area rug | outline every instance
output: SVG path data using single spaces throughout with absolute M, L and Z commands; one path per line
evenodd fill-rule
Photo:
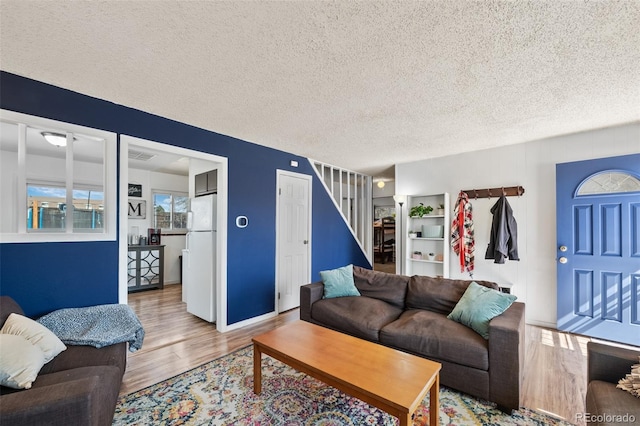
M 355 398 L 351 397 L 272 358 L 264 355 L 262 362 L 263 382 L 261 396 L 253 394 L 253 351 L 249 346 L 172 378 L 120 398 L 115 413 L 113 425 L 242 425 L 261 426 L 272 425 L 295 426 L 325 426 L 398 425 L 398 419 Z M 441 386 L 440 395 L 440 425 L 571 425 L 565 422 L 543 414 L 523 408 L 509 416 L 496 409 L 495 405 Z M 413 426 L 428 424 L 428 394 L 414 416 Z

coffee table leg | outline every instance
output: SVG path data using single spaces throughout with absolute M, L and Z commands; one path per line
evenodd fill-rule
M 408 414 L 407 416 L 400 416 L 399 419 L 399 426 L 411 426 L 413 423 L 412 418 L 412 414 Z
M 439 424 L 439 372 L 436 375 L 435 381 L 432 386 L 430 390 L 430 405 L 429 410 L 430 414 L 429 425 L 434 426 Z
M 258 396 L 261 392 L 261 352 L 258 346 L 254 342 L 253 349 L 253 359 L 254 363 L 253 364 L 254 393 Z

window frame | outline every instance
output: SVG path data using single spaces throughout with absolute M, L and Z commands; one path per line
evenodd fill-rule
M 187 228 L 173 228 L 173 223 L 175 203 L 175 197 L 184 197 L 189 199 L 189 195 L 187 192 L 171 190 L 156 189 L 152 189 L 151 194 L 152 209 L 153 219 L 153 226 L 156 227 L 155 200 L 156 195 L 171 195 L 171 211 L 170 220 L 171 228 L 160 228 L 162 234 L 167 235 L 171 234 L 178 235 L 186 234 L 188 232 Z M 187 213 L 189 209 L 187 204 Z
M 48 181 L 40 179 L 27 178 L 26 182 L 27 200 L 30 187 L 58 188 L 66 192 L 66 186 L 64 181 L 58 180 L 52 180 Z M 93 183 L 75 180 L 73 185 L 72 194 L 76 191 L 92 191 L 101 192 L 103 195 L 103 213 L 104 211 L 104 192 L 99 183 Z M 71 232 L 76 233 L 95 233 L 102 234 L 104 228 L 75 228 L 75 206 L 74 204 L 74 209 L 70 211 L 72 218 Z M 28 225 L 29 220 L 27 218 L 27 223 L 26 232 L 30 234 L 33 233 L 62 233 L 66 232 L 66 228 L 29 228 Z M 27 211 L 30 209 L 29 204 L 27 201 Z M 65 220 L 66 218 L 66 214 L 70 212 L 67 210 L 65 213 Z M 73 200 L 76 200 L 75 196 L 71 196 Z
M 118 135 L 115 133 L 11 111 L 0 109 L 0 120 L 18 126 L 18 135 L 19 141 L 17 178 L 11 189 L 15 197 L 10 201 L 15 206 L 16 222 L 15 232 L 0 232 L 0 243 L 31 243 L 54 242 L 95 241 L 117 241 L 117 155 Z M 41 128 L 67 134 L 79 134 L 103 140 L 103 168 L 102 183 L 104 190 L 104 227 L 101 231 L 80 229 L 74 230 L 71 226 L 64 230 L 39 230 L 35 232 L 27 229 L 27 184 L 48 183 L 57 186 L 61 184 L 74 190 L 73 167 L 68 171 L 64 182 L 60 182 L 59 178 L 47 177 L 45 170 L 38 176 L 27 176 L 26 167 L 26 155 L 25 148 L 26 142 L 21 134 L 28 127 Z M 68 144 L 67 149 L 67 165 L 73 162 L 73 144 Z M 74 181 L 78 185 L 95 185 L 90 182 Z

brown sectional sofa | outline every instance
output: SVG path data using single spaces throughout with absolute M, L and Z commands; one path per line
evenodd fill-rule
M 607 345 L 595 342 L 588 342 L 587 346 L 588 358 L 588 384 L 586 396 L 586 408 L 585 419 L 589 425 L 605 426 L 625 424 L 637 424 L 640 420 L 640 399 L 626 391 L 616 388 L 617 382 L 631 372 L 632 365 L 639 363 L 640 352 L 635 350 Z
M 43 367 L 31 388 L 19 390 L 0 386 L 0 425 L 23 426 L 46 425 L 66 426 L 71 425 L 111 425 L 126 364 L 127 342 L 104 347 L 99 349 L 91 346 L 70 346 Z M 0 329 L 11 313 L 24 314 L 19 305 L 11 297 L 4 296 L 0 298 Z
M 324 286 L 321 281 L 301 286 L 300 303 L 300 319 L 433 360 L 442 363 L 440 379 L 443 385 L 496 403 L 501 410 L 509 412 L 520 407 L 520 394 L 525 344 L 525 305 L 515 301 L 504 313 L 490 321 L 490 339 L 486 340 L 472 329 L 447 318 L 472 281 L 418 276 L 409 277 L 374 271 L 354 266 L 353 270 L 354 282 L 361 295 L 323 299 Z M 498 290 L 497 283 L 474 280 L 479 284 Z

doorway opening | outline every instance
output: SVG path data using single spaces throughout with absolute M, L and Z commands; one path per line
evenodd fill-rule
M 119 303 L 127 303 L 130 279 L 128 252 L 130 239 L 136 237 L 136 232 L 140 233 L 139 238 L 146 237 L 148 229 L 157 229 L 158 217 L 171 218 L 161 223 L 160 241 L 164 247 L 164 278 L 167 285 L 182 283 L 182 276 L 180 254 L 186 243 L 186 232 L 181 219 L 185 207 L 176 203 L 164 205 L 163 200 L 189 199 L 195 196 L 195 175 L 216 168 L 218 179 L 217 185 L 218 199 L 216 211 L 216 221 L 218 232 L 216 255 L 215 299 L 216 326 L 219 331 L 226 331 L 227 305 L 227 248 L 225 243 L 227 238 L 228 185 L 228 159 L 224 157 L 124 135 L 120 135 L 120 139 L 119 224 L 119 249 L 118 294 Z M 128 206 L 132 203 L 137 207 L 132 218 Z M 135 189 L 135 194 L 130 195 L 129 191 L 130 187 Z M 173 209 L 167 214 L 168 206 Z

